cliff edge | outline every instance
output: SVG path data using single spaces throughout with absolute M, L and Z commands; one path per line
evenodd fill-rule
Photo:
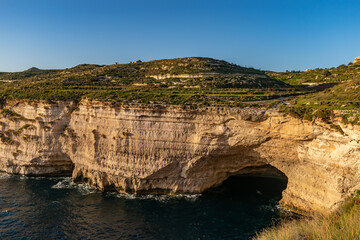
M 274 167 L 287 176 L 288 184 L 281 201 L 282 205 L 293 210 L 308 212 L 327 212 L 335 209 L 338 204 L 360 187 L 359 157 L 360 153 L 360 129 L 355 126 L 340 124 L 345 134 L 336 131 L 323 123 L 300 120 L 272 110 L 223 108 L 206 108 L 194 110 L 172 106 L 140 105 L 122 105 L 116 106 L 94 101 L 82 100 L 78 105 L 73 102 L 60 102 L 52 103 L 20 101 L 8 101 L 1 110 L 0 123 L 0 170 L 9 173 L 29 175 L 61 175 L 72 174 L 74 181 L 85 182 L 102 190 L 139 193 L 199 193 L 218 185 L 231 176 L 244 174 L 281 176 L 267 170 L 269 166 Z

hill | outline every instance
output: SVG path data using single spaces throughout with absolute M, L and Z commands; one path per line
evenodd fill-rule
M 10 73 L 4 72 L 0 72 L 0 81 L 9 80 L 15 80 L 27 78 L 35 76 L 39 76 L 41 75 L 53 73 L 57 72 L 57 70 L 43 70 L 33 67 L 29 69 L 22 72 L 16 72 Z
M 78 100 L 84 97 L 94 99 L 126 103 L 155 103 L 176 104 L 219 105 L 237 106 L 244 101 L 251 101 L 271 99 L 283 96 L 302 93 L 285 83 L 270 77 L 264 72 L 251 68 L 247 68 L 216 59 L 196 57 L 168 59 L 145 62 L 139 61 L 123 64 L 104 65 L 82 64 L 69 69 L 57 70 L 42 70 L 34 68 L 18 73 L 0 73 L 0 97 L 5 98 L 55 100 Z
M 347 65 L 344 64 L 337 67 L 322 69 L 318 68 L 310 70 L 300 71 L 273 72 L 269 71 L 266 72 L 270 77 L 275 78 L 289 84 L 294 85 L 299 85 L 303 84 L 307 85 L 311 85 L 319 83 L 339 83 L 354 80 L 360 80 L 360 62 L 357 57 L 355 60 Z
M 313 87 L 319 85 L 323 85 L 332 86 L 321 91 L 314 93 L 298 97 L 294 103 L 297 106 L 304 106 L 308 108 L 322 108 L 331 109 L 350 110 L 354 109 L 356 110 L 360 109 L 360 62 L 359 57 L 347 65 L 341 65 L 337 67 L 326 69 L 320 69 L 308 70 L 301 72 L 282 72 L 278 73 L 274 72 L 267 72 L 268 75 L 272 77 L 292 85 L 297 85 Z

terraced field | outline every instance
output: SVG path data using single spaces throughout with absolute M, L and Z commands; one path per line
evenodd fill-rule
M 286 100 L 290 107 L 304 109 L 356 110 L 360 109 L 360 64 L 356 62 L 346 65 L 342 65 L 336 68 L 307 70 L 302 72 L 264 72 L 251 68 L 246 68 L 223 61 L 207 58 L 192 57 L 186 58 L 158 60 L 146 62 L 137 61 L 126 64 L 101 65 L 83 64 L 69 69 L 53 70 L 43 70 L 32 68 L 22 72 L 10 73 L 0 73 L 0 99 L 21 99 L 54 101 L 59 100 L 78 100 L 86 98 L 123 104 L 158 104 L 187 105 L 195 108 L 205 106 L 254 107 L 272 107 L 285 104 L 281 99 L 291 96 L 293 97 Z
M 204 106 L 244 106 L 245 102 L 275 99 L 292 95 L 297 95 L 310 92 L 303 88 L 296 88 L 270 77 L 260 70 L 248 68 L 209 58 L 180 58 L 182 59 L 159 60 L 147 62 L 136 61 L 128 64 L 98 65 L 79 65 L 71 69 L 55 70 L 43 70 L 32 68 L 23 72 L 13 73 L 0 73 L 0 97 L 7 99 L 15 99 L 46 100 L 50 101 L 59 100 L 79 100 L 83 98 L 95 99 L 117 103 L 126 103 L 191 105 L 195 107 Z

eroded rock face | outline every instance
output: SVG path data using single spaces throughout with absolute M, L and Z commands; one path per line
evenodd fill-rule
M 359 159 L 360 153 L 360 131 L 354 127 L 342 126 L 346 136 L 332 130 L 326 124 L 305 122 L 277 112 L 251 109 L 220 109 L 186 110 L 176 107 L 111 106 L 103 103 L 83 101 L 78 106 L 70 102 L 62 102 L 54 104 L 16 102 L 8 103 L 4 108 L 9 110 L 8 114 L 3 110 L 0 129 L 3 137 L 0 142 L 0 169 L 5 172 L 23 174 L 58 174 L 71 171 L 74 165 L 73 176 L 75 181 L 86 182 L 102 190 L 112 190 L 141 193 L 197 193 L 220 184 L 230 176 L 248 173 L 254 169 L 261 169 L 261 175 L 273 174 L 265 170 L 270 165 L 277 168 L 288 177 L 287 189 L 283 193 L 282 204 L 294 210 L 307 211 L 327 211 L 335 209 L 340 202 L 360 187 Z
M 9 173 L 28 175 L 71 175 L 73 168 L 73 164 L 68 155 L 61 150 L 61 143 L 59 140 L 64 128 L 70 120 L 70 110 L 75 106 L 72 102 L 53 104 L 36 103 L 30 104 L 23 101 L 18 102 L 12 102 L 2 108 L 0 116 L 0 170 Z

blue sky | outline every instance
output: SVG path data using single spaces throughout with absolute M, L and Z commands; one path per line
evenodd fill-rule
M 140 59 L 144 61 L 156 59 L 196 56 L 201 56 L 221 59 L 241 65 L 263 69 L 280 71 L 289 70 L 302 70 L 319 67 L 331 67 L 352 61 L 355 57 L 360 55 L 360 1 L 332 0 L 321 1 L 309 0 L 222 0 L 217 1 L 207 0 L 117 0 L 0 0 L 0 71 L 21 71 L 34 66 L 47 69 L 72 67 L 82 63 L 111 64 L 115 62 L 124 63 Z

